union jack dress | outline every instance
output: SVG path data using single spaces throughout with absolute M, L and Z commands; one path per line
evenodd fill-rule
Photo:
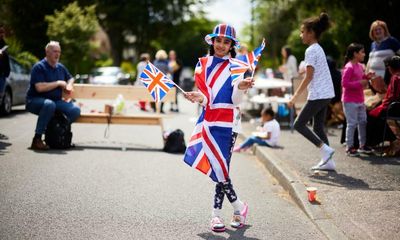
M 226 182 L 229 178 L 229 170 L 232 147 L 232 137 L 235 114 L 235 108 L 240 102 L 244 92 L 236 87 L 241 79 L 237 78 L 233 81 L 229 58 L 220 58 L 212 56 L 199 58 L 195 71 L 195 83 L 200 92 L 204 95 L 203 108 L 185 152 L 184 161 L 190 166 L 209 176 L 214 182 Z

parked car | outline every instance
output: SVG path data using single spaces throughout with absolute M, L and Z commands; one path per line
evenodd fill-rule
M 92 84 L 99 84 L 124 85 L 128 84 L 130 79 L 130 74 L 124 73 L 121 69 L 120 67 L 99 67 L 101 68 L 96 68 L 92 73 L 88 81 Z
M 3 93 L 0 93 L 1 98 L 0 105 L 0 115 L 6 115 L 11 114 L 12 106 L 25 104 L 26 93 L 29 87 L 30 81 L 30 71 L 17 62 L 15 59 L 10 56 L 9 58 L 10 64 L 10 74 L 6 81 L 5 89 Z

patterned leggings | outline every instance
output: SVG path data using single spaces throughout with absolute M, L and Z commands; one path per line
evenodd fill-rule
M 227 182 L 220 182 L 216 184 L 214 200 L 214 209 L 222 209 L 223 199 L 224 201 L 224 196 L 226 195 L 230 203 L 232 203 L 236 201 L 237 200 L 237 196 L 233 188 L 233 186 L 230 179 L 228 179 Z M 229 160 L 229 162 L 232 154 L 232 150 L 235 143 L 237 137 L 237 133 L 232 132 L 232 143 L 230 155 Z
M 230 179 L 226 182 L 220 182 L 216 184 L 214 200 L 214 209 L 222 209 L 223 199 L 224 201 L 224 196 L 226 195 L 230 203 L 232 203 L 236 201 L 237 200 L 237 196 L 233 188 L 233 186 L 231 183 Z

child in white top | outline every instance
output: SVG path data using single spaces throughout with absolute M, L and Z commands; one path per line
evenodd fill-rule
M 304 44 L 310 46 L 306 49 L 305 56 L 306 73 L 300 85 L 292 97 L 288 104 L 289 108 L 293 106 L 297 99 L 307 86 L 308 94 L 307 102 L 295 121 L 294 128 L 321 150 L 321 161 L 315 166 L 311 168 L 314 170 L 335 170 L 335 164 L 332 158 L 334 153 L 334 149 L 328 146 L 329 142 L 324 130 L 324 124 L 327 108 L 331 100 L 335 95 L 331 77 L 325 54 L 322 48 L 318 43 L 320 37 L 323 32 L 328 29 L 330 25 L 327 13 L 321 13 L 319 17 L 315 17 L 304 20 L 301 29 L 301 37 Z M 313 118 L 313 132 L 305 125 Z
M 280 134 L 280 127 L 278 122 L 274 118 L 274 111 L 270 108 L 264 108 L 261 113 L 261 119 L 263 126 L 258 128 L 259 132 L 254 132 L 252 136 L 248 138 L 239 146 L 235 147 L 234 152 L 239 152 L 244 151 L 251 147 L 252 145 L 257 144 L 261 146 L 273 147 L 277 146 L 278 141 Z

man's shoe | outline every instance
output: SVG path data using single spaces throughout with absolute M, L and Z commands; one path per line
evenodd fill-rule
M 346 150 L 346 154 L 351 157 L 355 157 L 360 155 L 359 154 L 360 151 L 353 147 L 350 148 Z
M 247 218 L 248 210 L 248 204 L 246 203 L 244 203 L 244 206 L 242 211 L 238 214 L 235 213 L 232 218 L 232 220 L 230 224 L 233 228 L 240 228 L 244 226 L 246 218 Z
M 31 149 L 34 150 L 48 150 L 49 148 L 49 146 L 42 140 L 38 138 L 34 138 L 31 145 Z
M 373 149 L 369 147 L 364 145 L 365 146 L 361 146 L 358 150 L 358 153 L 362 153 L 369 154 L 373 153 L 374 151 Z
M 225 226 L 223 222 L 222 218 L 221 218 L 217 216 L 215 217 L 213 217 L 211 221 L 211 230 L 215 232 L 221 232 L 225 231 Z

